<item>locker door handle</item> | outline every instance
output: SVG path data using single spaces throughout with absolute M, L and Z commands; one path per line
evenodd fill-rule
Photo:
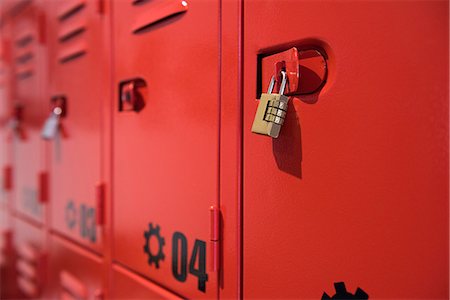
M 135 78 L 130 80 L 122 81 L 119 85 L 119 112 L 126 111 L 131 111 L 138 112 L 142 110 L 145 106 L 145 101 L 143 95 L 145 93 L 145 89 L 147 85 L 145 80 L 141 78 Z

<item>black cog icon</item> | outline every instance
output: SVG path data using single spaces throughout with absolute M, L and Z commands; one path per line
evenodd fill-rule
M 145 253 L 147 253 L 148 257 L 148 264 L 151 265 L 154 263 L 157 269 L 159 268 L 159 262 L 160 260 L 164 260 L 165 256 L 163 252 L 163 247 L 165 244 L 165 240 L 160 234 L 160 228 L 157 224 L 154 228 L 152 224 L 153 223 L 149 223 L 149 230 L 144 232 L 145 242 L 145 244 L 143 248 Z M 153 253 L 158 253 L 156 254 L 152 254 L 152 252 L 150 249 L 150 237 L 155 236 L 158 242 L 158 251 Z
M 323 300 L 332 299 L 339 299 L 343 300 L 352 299 L 364 300 L 369 299 L 369 295 L 362 290 L 363 289 L 357 288 L 357 289 L 354 295 L 350 293 L 346 290 L 345 283 L 343 282 L 335 282 L 334 285 L 336 291 L 335 295 L 331 297 L 326 293 L 323 294 L 321 299 Z

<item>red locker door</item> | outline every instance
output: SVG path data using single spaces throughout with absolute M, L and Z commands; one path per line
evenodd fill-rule
M 45 106 L 44 102 L 46 83 L 45 50 L 42 17 L 37 1 L 31 1 L 17 6 L 21 9 L 13 19 L 12 38 L 11 42 L 14 73 L 14 83 L 13 102 L 18 111 L 13 132 L 13 163 L 14 205 L 17 211 L 24 215 L 38 221 L 42 221 L 44 214 L 45 207 L 39 199 L 40 189 L 39 181 L 40 173 L 45 171 L 44 148 L 40 135 L 41 125 L 45 117 L 44 112 Z
M 15 272 L 9 275 L 15 277 L 16 285 L 19 291 L 20 297 L 17 298 L 24 299 L 24 298 L 35 299 L 41 297 L 46 283 L 47 269 L 46 260 L 45 231 L 41 225 L 24 221 L 18 218 L 14 218 L 13 222 L 14 230 L 13 235 L 15 254 Z
M 99 1 L 95 0 L 84 1 L 75 0 L 73 1 L 55 1 L 51 3 L 48 21 L 50 25 L 49 43 L 52 51 L 50 62 L 51 81 L 50 86 L 51 92 L 47 104 L 47 122 L 44 126 L 46 133 L 51 119 L 55 117 L 56 108 L 61 110 L 59 131 L 52 135 L 46 135 L 51 151 L 50 204 L 52 211 L 50 227 L 93 249 L 100 251 L 102 240 L 101 228 L 98 223 L 97 216 L 99 208 L 97 204 L 97 187 L 102 181 L 101 166 L 102 108 L 108 103 L 109 91 L 108 73 L 109 53 L 105 38 L 107 34 L 108 19 L 99 9 Z
M 48 262 L 49 266 L 48 285 L 43 296 L 44 299 L 63 299 L 67 300 L 74 299 L 96 300 L 100 299 L 104 299 L 104 278 L 106 278 L 104 271 L 104 263 L 101 258 L 67 241 L 56 236 L 51 236 Z
M 218 182 L 218 24 L 219 1 L 188 1 L 161 0 L 157 1 L 113 1 L 114 45 L 114 82 L 115 86 L 113 162 L 114 168 L 114 202 L 113 211 L 114 233 L 114 258 L 129 267 L 182 296 L 192 298 L 214 298 L 217 292 L 216 274 L 207 268 L 212 263 L 210 247 L 210 206 L 217 204 Z
M 181 300 L 182 298 L 159 286 L 147 280 L 142 277 L 131 272 L 118 265 L 113 265 L 113 269 L 111 299 L 177 299 Z
M 10 126 L 12 109 L 11 106 L 12 102 L 11 95 L 11 80 L 12 72 L 10 56 L 10 23 L 6 18 L 0 29 L 0 98 L 0 205 L 6 206 L 10 195 L 10 191 L 12 188 L 12 168 L 10 158 L 11 139 L 7 137 L 11 132 Z
M 344 282 L 352 294 L 358 286 L 372 298 L 418 298 L 423 299 L 448 298 L 448 116 L 448 1 L 372 1 L 244 1 L 243 107 L 244 111 L 243 136 L 244 140 L 243 157 L 244 208 L 243 213 L 243 277 L 245 298 L 274 298 L 319 299 L 325 291 L 330 297 L 335 294 L 333 283 Z M 258 57 L 293 47 L 320 47 L 328 56 L 328 79 L 321 92 L 315 95 L 291 98 L 286 120 L 277 139 L 251 133 L 251 129 L 256 110 Z M 269 78 L 275 67 L 262 64 L 262 77 Z M 261 82 L 265 89 L 269 82 Z

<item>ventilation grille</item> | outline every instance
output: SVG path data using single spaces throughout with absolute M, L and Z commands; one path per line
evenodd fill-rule
M 57 38 L 58 49 L 57 58 L 59 63 L 63 64 L 84 56 L 87 52 L 87 43 L 86 32 L 87 28 L 86 5 L 85 1 L 81 0 L 71 0 L 69 1 L 62 1 L 57 14 L 58 31 Z
M 28 244 L 21 244 L 17 249 L 17 254 L 18 254 L 16 263 L 17 279 L 17 285 L 20 291 L 27 296 L 31 298 L 35 298 L 39 295 L 40 289 L 40 277 L 39 271 L 43 266 L 43 256 L 32 246 Z
M 18 34 L 18 37 L 13 41 L 14 57 L 15 75 L 19 80 L 23 80 L 31 77 L 34 75 L 36 62 L 37 35 L 35 31 L 31 30 L 24 30 Z
M 142 10 L 140 14 L 136 17 L 136 21 L 132 26 L 132 34 L 138 34 L 146 32 L 151 29 L 156 25 L 180 15 L 186 12 L 188 8 L 188 4 L 187 1 L 175 0 L 165 0 L 157 2 L 154 2 L 150 0 L 131 0 L 131 5 L 138 9 Z

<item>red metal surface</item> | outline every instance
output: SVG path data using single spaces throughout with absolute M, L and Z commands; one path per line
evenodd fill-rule
M 20 105 L 23 110 L 23 119 L 20 123 L 20 134 L 14 134 L 12 144 L 12 162 L 14 170 L 13 175 L 14 189 L 13 193 L 14 206 L 18 211 L 26 216 L 42 222 L 44 214 L 45 207 L 39 203 L 37 174 L 45 169 L 44 147 L 40 137 L 40 125 L 44 119 L 44 113 L 45 105 L 44 98 L 46 87 L 45 45 L 40 44 L 38 23 L 40 15 L 39 8 L 36 1 L 22 6 L 12 20 L 12 38 L 11 42 L 13 67 L 14 89 L 11 97 L 15 105 Z
M 244 298 L 320 298 L 323 292 L 331 293 L 334 282 L 345 281 L 350 292 L 360 286 L 371 298 L 448 298 L 448 201 L 449 197 L 448 154 L 448 71 L 441 66 L 448 65 L 448 2 L 328 2 L 248 1 L 244 3 L 244 84 L 243 96 L 244 118 L 244 177 L 243 246 Z M 278 139 L 255 135 L 250 130 L 257 104 L 255 100 L 257 54 L 275 46 L 288 47 L 292 42 L 313 44 L 325 50 L 328 56 L 329 80 L 313 101 L 303 98 L 291 100 L 286 122 Z M 433 48 L 433 55 L 422 56 Z
M 156 14 L 161 5 L 169 5 L 169 1 L 150 1 L 137 5 L 124 1 L 113 2 L 115 68 L 113 81 L 115 88 L 113 163 L 114 167 L 113 206 L 114 237 L 113 246 L 114 259 L 180 295 L 197 299 L 214 297 L 218 294 L 216 275 L 205 269 L 208 276 L 203 292 L 199 284 L 200 278 L 190 272 L 190 263 L 197 248 L 197 264 L 204 244 L 206 248 L 205 260 L 209 261 L 210 225 L 209 207 L 218 202 L 218 139 L 219 109 L 218 105 L 219 82 L 217 76 L 208 76 L 201 66 L 208 66 L 208 74 L 218 74 L 218 21 L 219 1 L 201 1 L 191 0 L 188 11 L 154 23 L 153 18 L 147 18 L 149 14 Z M 138 112 L 119 112 L 118 105 L 120 98 L 118 94 L 120 83 L 137 77 L 147 81 L 147 91 L 143 96 L 146 101 L 145 108 Z M 165 240 L 162 250 L 165 256 L 164 260 L 159 260 L 159 267 L 149 263 L 150 255 L 143 250 L 147 244 L 155 257 L 160 251 L 155 237 L 147 243 L 145 234 L 151 223 L 154 229 L 159 224 L 159 233 Z M 144 18 L 152 25 L 137 33 L 135 22 Z M 202 34 L 188 34 L 195 32 Z
M 222 50 L 220 60 L 221 67 L 220 74 L 220 168 L 220 207 L 222 217 L 221 230 L 221 261 L 219 273 L 220 285 L 220 297 L 224 299 L 242 298 L 241 255 L 241 227 L 240 210 L 242 203 L 241 151 L 242 147 L 241 88 L 243 84 L 241 58 L 242 43 L 241 43 L 242 35 L 240 31 L 242 8 L 239 0 L 230 1 L 221 1 L 221 9 L 222 17 L 220 46 Z
M 101 159 L 102 107 L 108 104 L 108 80 L 104 78 L 108 71 L 108 57 L 104 38 L 108 33 L 109 19 L 98 13 L 97 0 L 87 1 L 54 1 L 47 5 L 49 29 L 48 40 L 51 49 L 50 62 L 50 96 L 47 100 L 48 114 L 56 107 L 62 108 L 59 131 L 55 139 L 49 141 L 51 162 L 50 191 L 50 205 L 53 212 L 51 216 L 51 227 L 74 240 L 100 252 L 103 236 L 98 221 L 97 183 L 102 181 L 101 169 L 102 163 Z
M 319 299 L 324 292 L 333 295 L 333 286 L 354 293 L 359 286 L 373 298 L 448 298 L 448 1 L 397 2 L 269 1 L 139 0 L 121 1 L 99 0 L 4 0 L 0 2 L 0 164 L 2 189 L 0 193 L 0 293 L 11 298 L 76 299 L 284 298 Z M 286 122 L 277 141 L 249 133 L 260 92 L 267 88 L 268 78 L 282 69 L 287 70 L 291 97 Z M 41 130 L 48 115 L 55 117 L 54 108 L 58 109 L 57 135 L 41 142 Z M 47 215 L 43 210 L 47 205 L 52 210 Z
M 113 265 L 112 285 L 111 298 L 116 299 L 184 299 L 163 288 L 117 265 Z
M 14 280 L 19 292 L 16 298 L 36 298 L 41 297 L 46 283 L 45 279 L 47 270 L 46 261 L 45 262 L 46 248 L 45 231 L 43 227 L 34 221 L 31 223 L 20 218 L 14 218 L 13 221 L 14 234 L 13 239 L 14 248 L 16 255 L 15 267 L 16 271 L 10 275 L 14 277 Z
M 0 298 L 3 299 L 10 299 L 17 298 L 18 294 L 15 278 L 15 254 L 13 244 L 13 229 L 11 225 L 11 217 L 8 212 L 4 207 L 0 207 L 0 281 L 1 279 Z
M 102 265 L 105 263 L 102 258 L 84 249 L 56 236 L 51 236 L 50 243 L 49 259 L 48 282 L 46 290 L 43 299 L 58 299 L 68 295 L 76 299 L 96 299 L 98 293 L 104 291 L 106 276 L 104 276 Z
M 12 101 L 11 96 L 12 91 L 11 84 L 11 74 L 12 70 L 11 65 L 10 36 L 10 24 L 5 23 L 0 28 L 0 107 L 0 168 L 6 171 L 11 168 L 11 141 L 8 139 L 9 131 L 8 127 L 10 119 Z M 0 189 L 0 204 L 6 206 L 7 206 L 10 198 L 10 193 L 9 188 L 11 188 L 12 179 L 8 173 L 3 171 L 0 175 L 0 182 L 2 182 Z

